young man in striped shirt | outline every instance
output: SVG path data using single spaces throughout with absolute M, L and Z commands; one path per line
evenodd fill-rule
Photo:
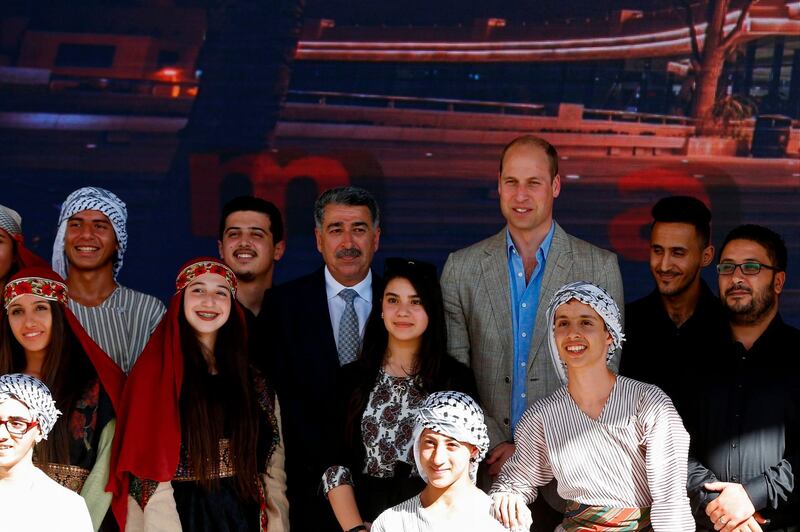
M 69 306 L 89 335 L 126 373 L 130 370 L 165 311 L 163 303 L 154 297 L 121 286 L 116 279 L 121 268 L 127 245 L 127 210 L 124 202 L 110 191 L 96 187 L 84 187 L 70 194 L 62 206 L 52 259 L 53 269 L 65 278 L 70 297 Z

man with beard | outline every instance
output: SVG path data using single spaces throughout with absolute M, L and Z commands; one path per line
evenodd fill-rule
M 256 317 L 260 313 L 265 292 L 271 288 L 275 263 L 283 256 L 285 249 L 283 223 L 280 211 L 273 203 L 253 196 L 240 196 L 230 201 L 224 206 L 220 224 L 218 246 L 220 257 L 236 274 L 238 283 L 237 300 Z
M 335 461 L 328 453 L 334 446 L 329 443 L 342 429 L 333 425 L 340 416 L 335 408 L 340 386 L 338 378 L 339 367 L 357 359 L 366 322 L 374 302 L 380 302 L 383 286 L 371 270 L 372 257 L 378 248 L 380 235 L 378 206 L 373 196 L 364 189 L 350 186 L 331 189 L 321 194 L 314 204 L 316 244 L 325 264 L 316 271 L 268 291 L 259 320 L 268 337 L 267 375 L 274 384 L 281 404 L 286 453 L 287 490 L 290 506 L 290 525 L 293 530 L 326 532 L 340 530 L 329 504 L 321 494 L 320 480 L 326 468 Z
M 690 453 L 688 490 L 699 530 L 797 532 L 800 528 L 799 509 L 794 497 L 795 473 L 800 466 L 798 451 L 797 378 L 787 370 L 796 362 L 797 347 L 800 343 L 800 331 L 783 323 L 778 310 L 778 302 L 786 281 L 787 249 L 780 236 L 766 227 L 754 225 L 743 225 L 733 230 L 725 239 L 717 268 L 721 301 L 727 313 L 733 341 L 720 349 L 721 358 L 715 359 L 715 371 L 704 374 L 704 385 L 696 395 L 686 420 L 692 440 Z
M 657 286 L 650 294 L 626 306 L 625 341 L 619 374 L 658 386 L 671 397 L 680 412 L 685 392 L 693 389 L 686 375 L 687 368 L 695 367 L 728 338 L 728 325 L 719 300 L 701 277 L 701 270 L 712 263 L 715 248 L 711 245 L 711 213 L 704 203 L 694 197 L 684 196 L 672 196 L 660 199 L 652 209 L 649 267 Z

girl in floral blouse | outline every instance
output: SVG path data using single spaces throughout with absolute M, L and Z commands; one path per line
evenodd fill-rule
M 413 454 L 413 429 L 417 409 L 431 392 L 443 390 L 455 390 L 478 396 L 471 370 L 446 354 L 446 330 L 441 292 L 435 267 L 428 263 L 389 258 L 386 263 L 384 279 L 386 283 L 382 298 L 374 304 L 367 326 L 359 360 L 343 367 L 340 380 L 342 384 L 341 407 L 343 433 L 337 446 L 336 456 L 323 476 L 323 489 L 343 530 L 363 530 L 381 512 L 419 493 L 425 485 L 416 469 Z
M 64 413 L 64 419 L 55 425 L 48 439 L 36 447 L 34 461 L 49 476 L 64 486 L 82 495 L 86 501 L 95 530 L 116 530 L 116 525 L 110 511 L 111 497 L 104 490 L 108 476 L 115 415 L 124 383 L 124 375 L 112 360 L 89 337 L 67 305 L 67 287 L 59 275 L 45 267 L 23 268 L 12 277 L 4 288 L 4 310 L 0 335 L 0 374 L 22 373 L 38 378 L 48 386 L 57 400 L 57 408 Z

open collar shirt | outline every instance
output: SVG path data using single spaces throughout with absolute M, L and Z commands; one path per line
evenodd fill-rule
M 531 275 L 530 280 L 526 282 L 524 263 L 507 228 L 506 233 L 510 294 L 514 340 L 513 347 L 511 414 L 512 432 L 528 406 L 527 389 L 527 370 L 531 345 L 546 261 L 552 242 L 556 223 L 552 223 L 546 236 L 536 253 L 536 265 Z

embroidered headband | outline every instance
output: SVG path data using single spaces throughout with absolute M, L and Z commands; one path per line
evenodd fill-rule
M 546 320 L 549 325 L 548 338 L 548 346 L 556 372 L 563 383 L 567 382 L 565 367 L 559 355 L 555 340 L 554 321 L 557 308 L 573 299 L 590 306 L 603 319 L 612 339 L 612 343 L 609 347 L 607 355 L 607 363 L 611 361 L 616 351 L 621 348 L 624 336 L 620 312 L 617 304 L 608 292 L 602 288 L 589 282 L 583 281 L 577 281 L 561 287 L 554 295 L 549 304 L 546 315 Z
M 470 463 L 470 478 L 476 483 L 478 465 L 488 452 L 490 443 L 487 428 L 485 424 L 483 411 L 471 397 L 463 393 L 454 391 L 443 391 L 430 394 L 418 410 L 414 432 L 414 455 L 418 472 L 427 483 L 427 476 L 420 464 L 420 437 L 425 428 L 459 441 L 474 445 L 478 450 L 478 458 Z
M 176 292 L 181 291 L 196 278 L 203 274 L 210 273 L 216 274 L 225 278 L 233 297 L 235 300 L 237 287 L 237 279 L 233 271 L 227 266 L 220 262 L 212 260 L 201 260 L 192 263 L 182 269 L 176 280 Z
M 126 226 L 127 218 L 127 211 L 125 203 L 117 196 L 108 190 L 97 187 L 83 187 L 70 194 L 62 205 L 58 223 L 58 228 L 54 243 L 52 261 L 53 270 L 63 277 L 67 277 L 68 263 L 64 251 L 64 242 L 69 219 L 77 213 L 88 210 L 96 210 L 102 212 L 109 220 L 115 232 L 117 241 L 117 250 L 113 267 L 113 275 L 116 280 L 122 266 L 128 238 Z
M 8 308 L 15 300 L 24 295 L 33 295 L 45 299 L 63 304 L 67 304 L 68 300 L 67 287 L 64 283 L 42 277 L 23 277 L 9 281 L 6 285 L 4 291 L 4 308 Z
M 8 374 L 0 376 L 0 403 L 11 398 L 19 401 L 27 406 L 40 429 L 43 439 L 47 439 L 47 436 L 61 413 L 57 408 L 49 389 L 44 383 L 33 377 L 19 373 L 15 374 Z
M 21 227 L 22 219 L 18 212 L 0 204 L 0 229 L 3 229 L 13 236 L 16 235 L 21 235 L 22 231 Z

